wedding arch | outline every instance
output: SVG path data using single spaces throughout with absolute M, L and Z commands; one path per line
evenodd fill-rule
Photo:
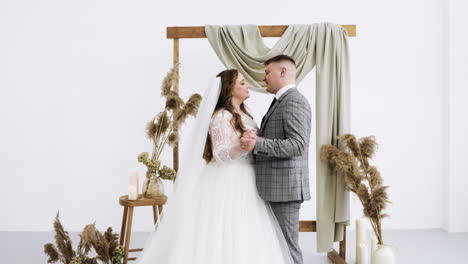
M 337 25 L 329 23 L 318 23 L 309 25 L 283 25 L 279 26 L 271 25 L 258 26 L 253 25 L 237 26 L 211 26 L 167 27 L 166 33 L 168 39 L 173 39 L 173 65 L 179 64 L 179 39 L 202 38 L 207 38 L 218 57 L 227 68 L 236 68 L 241 72 L 256 91 L 262 92 L 263 61 L 275 55 L 285 54 L 294 58 L 298 65 L 298 83 L 312 68 L 316 67 L 316 100 L 315 104 L 316 122 L 316 178 L 317 220 L 302 220 L 299 224 L 299 232 L 317 232 L 317 252 L 328 252 L 328 258 L 334 263 L 346 263 L 346 225 L 349 225 L 349 193 L 345 191 L 343 179 L 329 168 L 327 163 L 321 161 L 319 151 L 322 144 L 330 144 L 338 146 L 337 136 L 349 132 L 349 88 L 349 63 L 347 38 L 356 36 L 356 25 Z M 262 37 L 281 37 L 272 49 L 266 47 L 261 40 Z M 179 167 L 179 145 L 175 144 L 173 150 L 173 167 L 177 171 Z M 176 69 L 174 85 L 178 88 L 179 82 L 178 66 Z M 333 247 L 333 242 L 339 242 L 339 254 Z

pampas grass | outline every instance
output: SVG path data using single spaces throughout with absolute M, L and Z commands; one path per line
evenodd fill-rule
M 151 162 L 154 163 L 159 160 L 163 150 L 166 145 L 173 146 L 179 142 L 179 137 L 178 128 L 184 123 L 188 116 L 196 117 L 202 98 L 199 94 L 192 94 L 186 103 L 179 95 L 178 83 L 176 82 L 179 64 L 177 64 L 167 73 L 161 85 L 161 95 L 166 98 L 166 101 L 164 110 L 156 115 L 146 124 L 146 134 L 153 144 L 151 158 L 147 155 L 142 156 L 143 152 L 138 156 L 138 161 L 144 164 L 147 168 L 146 178 L 148 182 L 152 174 L 160 172 L 159 167 L 150 166 Z M 170 173 L 165 170 L 166 175 L 175 175 L 175 171 Z
M 55 246 L 49 243 L 44 246 L 44 251 L 49 257 L 50 262 L 47 263 L 53 263 L 57 261 L 60 261 L 64 263 L 68 263 L 76 256 L 76 252 L 72 249 L 72 242 L 67 231 L 65 231 L 59 219 L 59 214 L 58 212 L 54 221 L 53 226 L 55 234 L 54 238 L 55 238 L 56 245 Z
M 164 110 L 156 115 L 147 125 L 147 135 L 153 142 L 153 146 L 152 160 L 158 160 L 164 148 L 169 141 L 170 145 L 173 145 L 179 141 L 178 133 L 178 129 L 184 122 L 189 115 L 194 116 L 197 114 L 202 97 L 198 94 L 193 94 L 186 103 L 180 98 L 177 85 L 175 85 L 173 77 L 166 76 L 161 87 L 162 93 L 161 93 L 166 99 L 166 105 Z M 179 66 L 175 65 L 168 73 L 168 75 L 173 75 L 178 71 L 174 70 Z M 152 123 L 155 124 L 153 127 Z
M 178 133 L 174 133 L 174 131 L 168 138 L 168 144 L 172 146 L 176 143 L 178 142 L 179 138 Z
M 118 243 L 119 235 L 112 232 L 112 228 L 109 227 L 105 233 L 103 234 L 96 229 L 94 224 L 90 224 L 85 227 L 80 235 L 80 240 L 78 246 L 77 251 L 73 250 L 71 240 L 68 233 L 64 229 L 59 219 L 59 214 L 57 214 L 54 224 L 56 246 L 51 243 L 44 244 L 44 251 L 48 258 L 48 263 L 60 262 L 66 264 L 98 264 L 97 260 L 107 264 L 121 264 L 123 256 L 123 249 L 119 247 Z M 91 258 L 87 256 L 93 249 L 96 254 L 96 257 Z
M 56 247 L 51 243 L 48 243 L 44 245 L 44 251 L 48 257 L 48 263 L 55 263 L 61 260 L 61 257 Z
M 346 134 L 338 137 L 338 141 L 345 146 L 345 151 L 341 151 L 336 147 L 332 145 L 322 145 L 320 154 L 321 160 L 326 161 L 333 167 L 337 169 L 338 174 L 344 178 L 347 190 L 355 193 L 360 200 L 363 206 L 363 214 L 369 218 L 372 227 L 380 245 L 384 244 L 382 235 L 381 220 L 389 215 L 382 213 L 388 203 L 392 203 L 388 200 L 387 187 L 382 185 L 383 181 L 380 173 L 375 166 L 369 165 L 369 159 L 374 156 L 378 144 L 373 136 L 361 138 L 357 140 L 354 135 Z
M 109 252 L 114 252 L 119 246 L 119 236 L 117 233 L 113 233 L 113 231 L 111 227 L 108 227 L 107 231 L 104 234 L 105 239 L 109 242 Z
M 164 96 L 168 96 L 171 91 L 172 90 L 174 77 L 176 77 L 176 72 L 178 65 L 178 64 L 171 68 L 163 80 L 161 87 L 161 95 Z

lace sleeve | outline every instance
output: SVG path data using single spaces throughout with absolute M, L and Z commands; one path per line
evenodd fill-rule
M 232 114 L 225 110 L 222 110 L 215 114 L 212 119 L 210 123 L 209 129 L 209 133 L 211 138 L 213 155 L 216 161 L 221 162 L 226 162 L 238 159 L 244 156 L 248 153 L 240 148 L 239 140 L 239 136 L 236 131 L 231 124 Z

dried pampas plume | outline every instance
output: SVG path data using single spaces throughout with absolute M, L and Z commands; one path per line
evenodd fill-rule
M 184 107 L 184 108 L 188 114 L 194 117 L 197 115 L 198 111 L 202 98 L 199 94 L 193 94 L 189 99 Z
M 176 116 L 175 121 L 175 127 L 180 127 L 180 125 L 184 123 L 187 117 L 191 115 L 191 116 L 195 117 L 197 115 L 198 111 L 202 98 L 199 94 L 193 94 L 186 103 L 181 110 L 181 112 Z
M 379 244 L 383 245 L 382 231 L 381 226 L 381 219 L 389 216 L 382 213 L 388 203 L 392 203 L 388 200 L 387 187 L 382 185 L 383 181 L 380 173 L 375 166 L 370 166 L 368 159 L 374 156 L 377 145 L 375 137 L 371 136 L 362 138 L 357 140 L 355 136 L 350 134 L 346 134 L 338 137 L 339 144 L 345 146 L 343 151 L 332 145 L 322 145 L 320 154 L 321 160 L 328 162 L 330 166 L 336 168 L 338 175 L 343 176 L 346 185 L 346 189 L 356 194 L 360 200 L 363 206 L 363 214 L 369 219 Z
M 360 147 L 357 142 L 355 136 L 350 134 L 344 134 L 346 135 L 339 136 L 338 139 L 341 143 L 346 145 L 351 151 L 355 157 L 359 157 L 361 156 L 361 152 Z
M 90 224 L 85 227 L 80 235 L 80 239 L 77 252 L 73 250 L 71 241 L 68 234 L 69 233 L 64 230 L 59 218 L 58 212 L 54 222 L 54 226 L 56 245 L 50 243 L 44 244 L 44 251 L 48 258 L 48 263 L 60 262 L 66 264 L 98 264 L 97 259 L 105 263 L 121 263 L 123 256 L 123 249 L 119 247 L 118 243 L 119 235 L 112 233 L 112 228 L 109 227 L 104 234 L 101 233 L 96 229 L 95 224 Z M 92 258 L 88 257 L 87 254 L 93 250 L 98 255 Z
M 113 231 L 111 227 L 108 227 L 107 231 L 104 234 L 104 235 L 106 239 L 109 243 L 109 252 L 114 252 L 119 246 L 119 236 L 117 233 L 113 233 Z
M 147 123 L 146 130 L 146 136 L 152 140 L 156 140 L 158 136 L 166 132 L 170 125 L 170 120 L 168 116 L 167 111 L 163 111 L 157 115 L 150 121 Z
M 151 139 L 155 136 L 158 130 L 158 128 L 156 122 L 156 117 L 152 119 L 152 120 L 147 123 L 146 128 L 146 136 Z
M 167 110 L 171 110 L 173 111 L 179 109 L 183 106 L 184 102 L 179 96 L 176 92 L 172 91 L 166 96 L 166 103 L 165 107 Z
M 76 254 L 72 247 L 72 242 L 67 231 L 65 231 L 59 219 L 59 213 L 57 213 L 53 226 L 54 226 L 56 244 L 58 251 L 61 255 L 61 257 L 65 263 L 69 263 L 75 256 Z
M 179 128 L 190 115 L 195 117 L 198 111 L 202 97 L 198 94 L 191 95 L 186 104 L 179 94 L 178 75 L 179 64 L 175 64 L 169 71 L 164 78 L 161 85 L 161 96 L 165 97 L 165 105 L 164 110 L 156 115 L 146 126 L 146 134 L 153 144 L 153 148 L 150 156 L 147 152 L 141 153 L 138 157 L 138 161 L 144 164 L 147 168 L 146 177 L 148 181 L 157 174 L 153 173 L 158 171 L 160 163 L 159 158 L 166 145 L 176 146 L 179 141 Z M 165 175 L 163 179 L 175 178 L 172 172 L 165 171 Z M 149 184 L 143 192 L 143 195 L 146 196 Z M 156 163 L 157 166 L 151 165 Z
M 153 144 L 153 150 L 151 156 L 143 157 L 142 154 L 138 157 L 138 161 L 146 165 L 149 173 L 155 169 L 150 166 L 150 161 L 154 162 L 158 161 L 161 154 L 166 144 L 173 146 L 177 144 L 179 140 L 178 128 L 185 122 L 189 115 L 195 117 L 197 114 L 202 98 L 199 94 L 192 94 L 185 104 L 184 100 L 179 96 L 178 87 L 178 82 L 174 82 L 178 79 L 178 70 L 179 64 L 176 64 L 166 75 L 161 86 L 161 94 L 166 100 L 164 110 L 156 115 L 146 126 L 146 134 Z M 147 176 L 153 174 L 147 173 Z
M 172 132 L 168 139 L 168 144 L 172 146 L 177 142 L 178 142 L 179 139 L 178 134 L 173 132 L 173 134 Z
M 380 174 L 380 173 L 375 166 L 369 166 L 367 170 L 367 174 L 371 177 L 369 177 L 370 179 L 369 183 L 371 188 L 375 188 L 383 183 L 383 180 Z
M 48 243 L 44 245 L 44 251 L 48 257 L 47 263 L 54 263 L 61 260 L 58 251 L 54 245 L 50 243 Z
M 372 158 L 377 148 L 377 145 L 375 137 L 371 136 L 367 137 L 365 137 L 360 139 L 359 142 L 359 146 L 364 157 L 367 158 Z
M 179 64 L 177 64 L 173 66 L 166 75 L 162 82 L 161 89 L 161 95 L 163 96 L 168 96 L 173 86 L 173 82 L 175 75 L 176 72 L 179 66 Z
M 78 251 L 79 253 L 84 255 L 88 253 L 91 249 L 93 245 L 93 241 L 95 236 L 96 230 L 95 226 L 94 224 L 90 224 L 85 226 L 81 234 L 80 235 L 80 241 L 78 247 Z
M 93 241 L 93 248 L 97 254 L 97 259 L 102 261 L 106 263 L 110 262 L 112 258 L 111 256 L 111 252 L 109 252 L 109 243 L 105 238 L 103 234 L 98 231 L 95 234 L 95 238 Z

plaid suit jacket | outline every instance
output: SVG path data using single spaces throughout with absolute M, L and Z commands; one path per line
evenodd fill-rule
M 253 152 L 255 159 L 256 182 L 258 191 L 260 195 L 265 201 L 276 202 L 280 202 L 306 200 L 310 199 L 308 155 L 311 129 L 311 109 L 308 100 L 294 87 L 285 92 L 277 101 L 267 113 L 263 119 L 260 128 L 258 132 L 256 144 Z

